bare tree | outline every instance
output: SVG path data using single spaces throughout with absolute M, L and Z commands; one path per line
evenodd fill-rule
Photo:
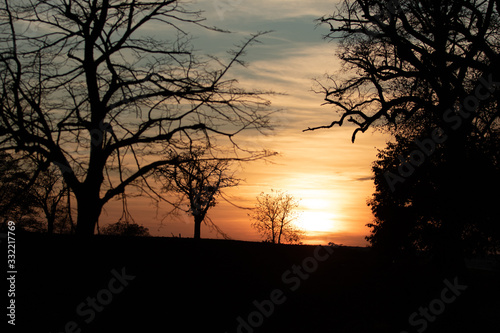
M 1 186 L 0 209 L 1 215 L 17 221 L 27 229 L 40 232 L 45 231 L 50 234 L 54 232 L 62 233 L 71 231 L 72 227 L 69 217 L 68 191 L 57 168 L 53 166 L 42 165 L 25 157 L 14 157 L 0 152 L 0 169 L 2 176 L 0 180 Z
M 62 233 L 71 231 L 72 227 L 69 217 L 69 205 L 67 196 L 70 195 L 57 168 L 53 166 L 43 165 L 24 156 L 15 157 L 2 152 L 0 156 L 0 169 L 2 176 L 0 180 L 1 195 L 0 200 L 0 215 L 17 221 L 27 229 L 34 231 L 45 231 L 50 234 L 54 232 Z
M 1 151 L 0 156 L 0 215 L 2 218 L 1 222 L 5 223 L 9 220 L 14 220 L 22 227 L 40 229 L 41 225 L 36 218 L 37 211 L 33 204 L 35 197 L 32 188 L 31 173 L 29 169 L 24 168 L 21 160 Z
M 296 210 L 300 203 L 290 194 L 279 191 L 271 190 L 271 194 L 261 193 L 257 198 L 257 203 L 253 211 L 249 215 L 254 221 L 252 225 L 268 242 L 280 244 L 284 241 L 291 243 L 299 243 L 300 239 L 303 234 L 302 230 L 293 223 L 300 216 Z
M 336 125 L 342 126 L 346 120 L 354 125 L 353 142 L 357 133 L 378 126 L 403 126 L 431 118 L 435 125 L 452 130 L 457 138 L 465 133 L 470 133 L 472 124 L 479 126 L 482 133 L 488 133 L 491 126 L 497 126 L 500 112 L 496 106 L 486 120 L 470 115 L 469 106 L 458 107 L 477 91 L 481 97 L 478 105 L 498 105 L 500 91 L 495 89 L 495 82 L 500 76 L 498 32 L 500 25 L 500 3 L 495 0 L 482 1 L 468 0 L 450 1 L 400 0 L 344 0 L 333 15 L 321 18 L 320 22 L 329 26 L 331 32 L 325 37 L 338 41 L 338 56 L 342 63 L 342 69 L 336 74 L 329 76 L 326 84 L 318 81 L 320 88 L 317 93 L 324 94 L 326 103 L 335 107 L 340 113 L 340 118 L 326 125 L 306 129 L 330 128 Z
M 58 167 L 77 202 L 77 235 L 93 235 L 103 206 L 112 198 L 123 193 L 131 185 L 148 190 L 152 187 L 147 180 L 157 167 L 180 164 L 182 155 L 194 142 L 210 147 L 214 141 L 243 152 L 235 140 L 242 131 L 270 129 L 268 103 L 262 91 L 248 91 L 236 87 L 235 80 L 226 79 L 228 69 L 242 63 L 241 58 L 245 50 L 259 35 L 254 35 L 242 44 L 240 48 L 230 53 L 231 57 L 227 62 L 214 58 L 199 58 L 192 49 L 187 29 L 194 26 L 219 32 L 216 28 L 205 26 L 200 12 L 190 10 L 179 1 L 167 0 L 138 1 L 134 0 L 57 0 L 51 1 L 3 0 L 0 8 L 0 151 L 17 151 Z M 164 30 L 164 40 L 145 35 L 148 31 Z M 254 156 L 257 152 L 246 152 Z
M 49 166 L 44 170 L 39 173 L 35 182 L 30 190 L 33 196 L 33 200 L 31 204 L 34 208 L 40 210 L 45 218 L 47 225 L 47 233 L 51 234 L 55 231 L 59 233 L 67 232 L 71 226 L 69 225 L 68 216 L 69 214 L 66 195 L 70 195 L 57 167 L 53 166 Z M 40 165 L 32 163 L 34 172 L 36 172 L 36 168 L 40 168 Z
M 221 194 L 223 189 L 239 185 L 240 179 L 235 177 L 235 172 L 231 167 L 232 160 L 222 159 L 218 159 L 207 157 L 203 148 L 195 148 L 188 158 L 189 162 L 183 163 L 170 167 L 161 168 L 158 173 L 162 182 L 166 184 L 164 188 L 167 192 L 172 192 L 180 194 L 179 200 L 174 203 L 174 211 L 181 209 L 183 203 L 188 200 L 188 207 L 185 211 L 194 217 L 194 239 L 200 239 L 201 235 L 201 225 L 204 222 L 214 229 L 225 238 L 229 237 L 207 216 L 208 210 L 217 204 L 217 199 Z

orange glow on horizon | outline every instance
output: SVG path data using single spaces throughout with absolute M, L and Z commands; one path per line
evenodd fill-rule
M 351 141 L 353 127 L 349 124 L 327 130 L 302 132 L 306 127 L 326 124 L 336 119 L 331 108 L 321 106 L 323 97 L 311 91 L 312 77 L 319 77 L 328 68 L 334 69 L 339 63 L 332 56 L 332 46 L 319 39 L 317 44 L 308 43 L 306 48 L 288 53 L 279 48 L 277 57 L 250 61 L 251 67 L 232 72 L 242 88 L 269 90 L 287 93 L 269 97 L 273 109 L 282 111 L 273 115 L 272 124 L 276 126 L 274 131 L 266 131 L 266 136 L 253 132 L 242 132 L 237 139 L 239 145 L 245 149 L 254 150 L 266 149 L 280 154 L 268 162 L 261 160 L 243 164 L 236 176 L 243 180 L 238 187 L 225 189 L 223 194 L 234 204 L 248 209 L 240 209 L 221 199 L 208 213 L 213 222 L 232 239 L 247 241 L 261 241 L 262 237 L 251 226 L 252 221 L 248 215 L 249 209 L 255 206 L 256 198 L 261 192 L 270 193 L 271 189 L 284 191 L 293 195 L 299 202 L 298 212 L 303 212 L 296 222 L 305 232 L 303 244 L 327 244 L 331 242 L 355 246 L 366 246 L 365 237 L 370 232 L 366 225 L 374 219 L 366 202 L 374 192 L 373 183 L 370 179 L 372 162 L 376 159 L 377 149 L 385 146 L 389 135 L 378 132 L 359 134 L 354 145 Z M 131 198 L 128 206 L 137 222 L 149 228 L 152 236 L 172 236 L 193 237 L 193 220 L 188 214 L 163 219 L 164 215 L 171 207 L 164 203 L 160 204 L 158 214 L 145 198 Z M 121 216 L 121 202 L 111 201 L 105 206 L 110 215 L 102 214 L 102 225 L 115 222 Z M 223 237 L 203 224 L 201 238 L 220 238 Z M 255 45 L 255 52 L 259 51 L 259 45 Z M 269 43 L 266 48 L 274 44 Z

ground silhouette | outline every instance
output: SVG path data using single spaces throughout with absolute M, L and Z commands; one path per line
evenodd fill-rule
M 176 331 L 191 332 L 250 332 L 239 327 L 238 317 L 245 319 L 256 310 L 255 301 L 262 303 L 278 288 L 287 300 L 275 306 L 270 316 L 265 318 L 255 332 L 390 332 L 412 331 L 408 321 L 409 315 L 439 296 L 444 286 L 439 267 L 431 267 L 422 262 L 393 265 L 379 260 L 377 254 L 368 248 L 335 247 L 327 260 L 317 263 L 316 268 L 305 258 L 314 258 L 316 246 L 298 245 L 282 245 L 238 241 L 171 238 L 98 236 L 84 242 L 70 236 L 22 233 L 16 237 L 17 263 L 18 267 L 16 301 L 17 306 L 16 327 L 22 331 L 53 332 L 126 332 Z M 426 332 L 439 332 L 484 331 L 498 324 L 499 297 L 498 272 L 488 271 L 469 271 L 469 276 L 465 277 L 468 288 L 427 328 Z M 109 303 L 91 315 L 89 297 Z M 293 272 L 294 265 L 315 268 L 303 279 Z

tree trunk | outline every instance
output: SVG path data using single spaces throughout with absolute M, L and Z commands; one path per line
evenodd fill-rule
M 272 242 L 273 244 L 276 243 L 275 236 L 275 223 L 273 219 L 271 222 L 271 226 Z
M 52 212 L 48 210 L 48 208 L 44 205 L 43 204 L 42 209 L 43 211 L 47 220 L 47 233 L 49 234 L 53 234 L 54 224 L 55 217 L 52 213 Z
M 95 142 L 91 144 L 89 163 L 86 177 L 84 181 L 75 193 L 78 207 L 76 234 L 82 237 L 89 237 L 93 236 L 103 206 L 105 202 L 100 197 L 101 187 L 104 179 L 103 175 L 103 171 L 106 163 L 106 159 L 102 152 L 102 142 L 98 143 Z M 103 119 L 92 119 L 94 128 L 98 128 L 97 124 Z M 95 115 L 99 114 L 95 105 L 92 110 L 92 118 L 96 117 Z
M 80 198 L 77 198 L 78 209 L 76 231 L 76 235 L 84 237 L 89 237 L 94 235 L 94 231 L 96 226 L 102 209 L 102 205 L 99 199 L 84 196 Z
M 278 244 L 281 244 L 281 237 L 283 233 L 283 230 L 284 222 L 282 219 L 280 222 L 280 226 L 278 240 Z
M 71 191 L 70 187 L 67 187 L 67 219 L 69 220 L 70 226 L 70 232 L 71 234 L 75 234 L 76 232 L 76 230 L 72 214 L 71 203 Z
M 203 218 L 199 216 L 195 216 L 194 219 L 194 239 L 200 239 L 201 237 L 201 224 L 203 220 Z
M 56 218 L 57 212 L 57 208 L 59 200 L 55 201 L 57 202 L 52 202 L 51 208 L 49 213 L 47 215 L 48 227 L 48 231 L 47 229 L 48 234 L 53 234 L 54 230 L 54 226 Z
M 55 218 L 52 216 L 48 216 L 47 223 L 47 233 L 49 234 L 53 234 L 54 226 L 54 222 Z

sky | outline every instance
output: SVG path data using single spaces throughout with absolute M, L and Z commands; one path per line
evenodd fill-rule
M 237 176 L 245 180 L 238 187 L 225 190 L 225 197 L 238 206 L 250 208 L 255 206 L 257 196 L 262 192 L 269 193 L 271 189 L 287 191 L 300 201 L 300 217 L 297 222 L 306 232 L 302 241 L 306 244 L 326 244 L 330 242 L 352 246 L 367 246 L 365 238 L 370 232 L 366 224 L 371 222 L 373 217 L 367 203 L 374 191 L 371 169 L 371 165 L 376 158 L 377 150 L 384 148 L 389 136 L 371 131 L 357 135 L 355 143 L 351 142 L 353 127 L 345 125 L 326 130 L 302 132 L 304 128 L 327 124 L 340 117 L 331 106 L 323 105 L 323 95 L 314 93 L 315 79 L 325 82 L 325 74 L 333 74 L 339 70 L 339 62 L 335 56 L 336 44 L 321 38 L 329 31 L 323 26 L 317 26 L 316 19 L 333 11 L 335 1 L 301 1 L 269 0 L 263 1 L 217 0 L 191 2 L 189 7 L 203 10 L 207 25 L 231 31 L 231 33 L 218 33 L 201 29 L 192 30 L 194 47 L 202 54 L 210 54 L 227 59 L 226 51 L 258 32 L 273 31 L 259 38 L 260 43 L 251 46 L 244 57 L 249 66 L 235 68 L 228 73 L 228 78 L 237 78 L 241 88 L 271 90 L 282 94 L 269 97 L 273 109 L 280 110 L 273 117 L 276 129 L 267 135 L 248 134 L 242 139 L 251 148 L 265 148 L 280 153 L 269 162 L 261 161 L 244 164 Z M 140 198 L 131 198 L 128 202 L 129 211 L 136 222 L 147 227 L 153 236 L 174 236 L 192 237 L 194 228 L 192 218 L 186 214 L 163 218 L 169 207 L 161 206 L 156 210 L 152 204 Z M 214 223 L 234 240 L 261 241 L 259 234 L 251 228 L 247 210 L 237 208 L 222 199 L 208 213 Z M 101 228 L 107 223 L 116 222 L 119 216 L 120 202 L 114 201 L 107 204 L 100 221 Z M 222 237 L 202 225 L 202 238 L 218 238 Z M 162 30 L 153 32 L 161 38 Z

